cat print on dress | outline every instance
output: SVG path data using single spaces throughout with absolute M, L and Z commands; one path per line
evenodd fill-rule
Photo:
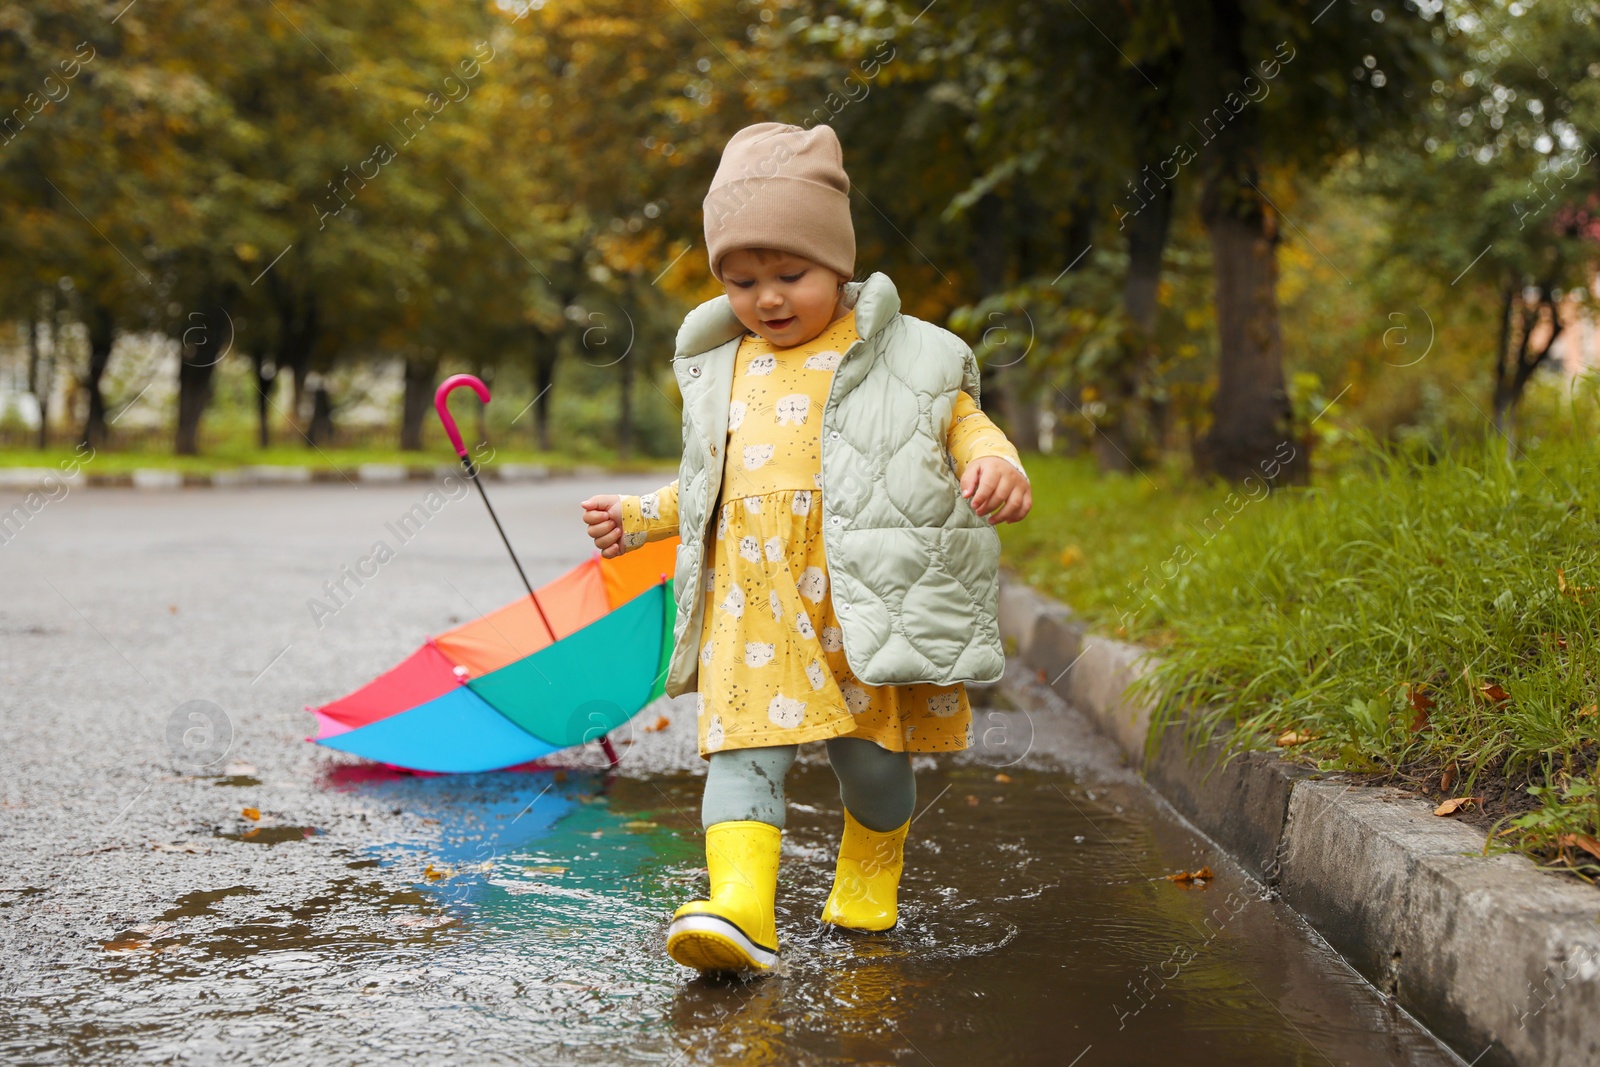
M 775 622 L 780 622 L 783 616 L 781 603 L 776 588 L 769 591 L 769 604 Z
M 796 491 L 792 499 L 791 509 L 794 515 L 805 515 L 810 513 L 812 495 L 810 491 Z
M 739 551 L 741 557 L 750 562 L 759 562 L 761 555 L 760 541 L 755 535 L 746 535 L 740 538 Z
M 713 751 L 721 750 L 725 742 L 724 726 L 720 715 L 713 714 L 706 732 L 706 742 L 708 750 Z
M 768 707 L 768 718 L 775 725 L 784 729 L 792 729 L 801 725 L 804 717 L 805 702 L 795 700 L 780 693 L 772 698 Z
M 760 375 L 770 375 L 774 370 L 777 364 L 775 355 L 769 353 L 756 356 L 749 361 L 746 373 L 753 376 Z
M 828 671 L 826 666 L 821 660 L 813 659 L 806 665 L 805 672 L 808 680 L 814 690 L 823 688 L 828 677 Z
M 772 459 L 775 452 L 775 445 L 769 443 L 746 446 L 743 450 L 743 460 L 746 470 L 756 470 Z
M 775 406 L 776 420 L 779 425 L 796 424 L 804 424 L 808 416 L 810 400 L 807 395 L 800 393 L 793 393 L 780 398 Z
M 783 559 L 784 547 L 783 539 L 775 534 L 765 541 L 765 551 L 766 559 L 770 562 L 777 562 Z
M 714 649 L 713 640 L 709 639 L 703 645 L 700 658 L 702 664 L 710 664 Z
M 870 697 L 866 690 L 856 684 L 846 684 L 841 690 L 848 708 L 852 715 L 859 716 L 870 707 Z
M 960 709 L 960 702 L 958 694 L 950 692 L 932 694 L 927 697 L 927 704 L 929 712 L 937 718 L 948 718 L 958 713 Z
M 729 592 L 722 602 L 722 608 L 737 619 L 744 617 L 745 597 L 742 587 L 735 581 L 731 586 Z
M 835 652 L 843 650 L 842 629 L 836 626 L 823 626 L 820 643 L 825 651 Z
M 807 640 L 811 640 L 815 638 L 816 634 L 809 616 L 802 612 L 796 616 L 796 630 L 801 637 Z
M 814 602 L 820 602 L 826 592 L 827 580 L 825 573 L 820 567 L 814 565 L 804 568 L 797 584 L 800 593 L 808 599 Z
M 775 654 L 775 644 L 771 642 L 758 642 L 752 641 L 745 643 L 745 665 L 752 667 L 763 667 L 772 662 Z
M 827 351 L 810 355 L 803 364 L 806 369 L 832 371 L 836 369 L 843 356 L 839 351 Z
M 742 425 L 747 409 L 747 402 L 740 400 L 730 402 L 729 413 L 729 431 L 737 430 Z

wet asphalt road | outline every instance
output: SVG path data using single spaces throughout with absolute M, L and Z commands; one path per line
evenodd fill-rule
M 662 701 L 624 731 L 621 773 L 602 775 L 583 752 L 564 771 L 426 778 L 393 773 L 305 744 L 313 719 L 301 709 L 347 693 L 441 630 L 514 599 L 520 587 L 476 496 L 448 492 L 421 530 L 402 540 L 392 525 L 430 490 L 428 484 L 154 492 L 79 490 L 43 509 L 0 547 L 0 724 L 6 737 L 0 832 L 8 847 L 0 879 L 0 1059 L 7 1063 L 358 1064 L 420 1059 L 494 1063 L 689 1063 L 1438 1064 L 1458 1063 L 1119 767 L 1114 751 L 1046 693 L 978 711 L 983 750 L 950 760 L 917 760 L 921 812 L 908 845 L 903 926 L 887 938 L 842 938 L 817 926 L 840 820 L 836 789 L 815 745 L 794 772 L 779 898 L 784 974 L 750 986 L 695 980 L 661 954 L 664 919 L 703 882 L 691 700 Z M 590 554 L 575 502 L 596 491 L 644 492 L 670 478 L 645 475 L 495 487 L 495 501 L 534 582 L 547 581 Z M 371 580 L 329 593 L 382 540 L 394 553 Z M 209 735 L 185 735 L 193 700 L 221 708 Z M 1162 875 L 1209 864 L 1217 876 L 1202 889 L 1181 889 Z

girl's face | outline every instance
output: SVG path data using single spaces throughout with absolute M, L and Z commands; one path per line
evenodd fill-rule
M 791 347 L 813 339 L 838 317 L 842 277 L 830 269 L 793 253 L 739 249 L 726 254 L 722 261 L 723 282 L 735 315 L 747 328 L 777 347 Z

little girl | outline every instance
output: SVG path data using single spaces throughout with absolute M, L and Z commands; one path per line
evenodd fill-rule
M 779 959 L 774 906 L 787 774 L 801 742 L 824 740 L 840 785 L 845 817 L 835 879 L 821 921 L 861 932 L 894 927 L 903 850 L 916 799 L 909 753 L 963 750 L 974 740 L 964 681 L 993 682 L 1004 669 L 997 622 L 999 543 L 993 523 L 1022 520 L 1031 507 L 1031 490 L 1016 449 L 979 409 L 977 364 L 968 345 L 940 327 L 900 313 L 898 293 L 882 272 L 854 284 L 855 246 L 842 153 L 833 129 L 760 122 L 731 137 L 703 206 L 710 269 L 727 291 L 690 312 L 678 334 L 674 367 L 683 397 L 684 451 L 678 480 L 643 496 L 598 495 L 581 502 L 588 531 L 606 558 L 677 533 L 675 646 L 665 683 L 668 696 L 698 691 L 700 753 L 710 761 L 702 808 L 711 894 L 677 909 L 668 930 L 667 952 L 682 964 L 707 972 L 764 972 Z

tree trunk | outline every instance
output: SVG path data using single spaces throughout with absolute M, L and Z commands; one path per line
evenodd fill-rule
M 320 308 L 315 294 L 303 291 L 293 281 L 285 279 L 279 270 L 269 274 L 267 282 L 277 321 L 277 341 L 273 356 L 274 376 L 286 369 L 291 373 L 292 394 L 290 401 L 289 420 L 296 432 L 303 432 L 307 377 L 320 328 Z
M 1306 482 L 1310 471 L 1306 441 L 1295 439 L 1291 408 L 1284 380 L 1276 288 L 1277 219 L 1259 191 L 1258 153 L 1260 137 L 1256 110 L 1247 108 L 1220 129 L 1198 150 L 1206 161 L 1200 213 L 1212 246 L 1218 340 L 1218 382 L 1212 405 L 1212 426 L 1195 455 L 1197 468 L 1237 482 L 1253 475 L 1273 481 Z M 1241 38 L 1245 21 L 1238 0 L 1211 0 L 1210 50 L 1206 52 L 1207 71 L 1220 99 L 1248 74 Z
M 1171 183 L 1150 184 L 1147 188 L 1148 199 L 1127 225 L 1129 263 L 1124 285 L 1123 306 L 1128 325 L 1120 358 L 1106 381 L 1110 415 L 1096 444 L 1101 469 L 1128 472 L 1141 463 L 1154 461 L 1163 443 L 1156 416 L 1139 397 L 1139 385 L 1155 361 L 1154 334 L 1162 260 L 1169 233 L 1174 191 Z
M 264 352 L 258 350 L 251 355 L 257 391 L 256 408 L 258 423 L 258 447 L 263 450 L 270 448 L 271 441 L 270 422 L 271 395 L 277 379 L 277 366 L 269 360 Z
M 39 424 L 36 437 L 37 448 L 44 451 L 48 446 L 49 401 L 53 385 L 54 354 L 55 340 L 53 329 L 55 314 L 55 297 L 52 291 L 42 303 L 48 303 L 49 309 L 46 320 L 52 332 L 49 355 L 45 354 L 41 345 L 39 315 L 41 308 L 36 304 L 29 316 L 29 345 L 28 388 L 35 399 L 39 415 Z
M 292 427 L 303 435 L 306 422 L 304 415 L 306 404 L 309 366 L 303 362 L 292 365 L 291 380 L 291 404 L 288 415 Z
M 400 434 L 400 448 L 404 451 L 421 451 L 423 427 L 437 384 L 438 358 L 419 356 L 407 357 L 404 366 L 404 388 Z
M 310 445 L 318 448 L 331 445 L 334 432 L 331 399 L 325 384 L 319 382 L 313 394 L 313 407 L 308 436 Z
M 487 404 L 475 404 L 473 410 L 476 432 L 476 439 L 478 443 L 487 444 L 489 439 L 487 420 Z M 480 364 L 474 367 L 474 373 L 491 391 L 494 384 L 493 368 Z
M 559 339 L 534 328 L 532 349 L 534 386 L 537 394 L 534 403 L 534 441 L 537 451 L 548 451 L 550 446 L 550 426 L 549 403 L 559 345 Z
M 1205 217 L 1214 258 L 1215 308 L 1218 322 L 1219 358 L 1217 387 L 1212 402 L 1212 426 L 1200 445 L 1199 467 L 1236 483 L 1252 475 L 1305 482 L 1307 456 L 1293 434 L 1292 413 L 1285 385 L 1275 290 L 1277 280 L 1275 220 L 1252 190 L 1233 189 L 1232 206 L 1210 210 Z
M 1007 435 L 1020 452 L 1038 451 L 1038 407 L 1024 383 L 1020 355 L 1012 357 L 1002 353 L 983 368 L 979 394 L 995 397 L 988 407 L 999 416 Z M 976 270 L 980 301 L 1004 290 L 1007 283 L 1007 269 L 1015 243 L 1004 200 L 990 191 L 973 204 L 971 254 Z
M 199 435 L 203 416 L 213 396 L 215 367 L 228 350 L 231 339 L 221 327 L 229 319 L 220 303 L 209 301 L 202 304 L 200 324 L 186 329 L 182 335 L 178 379 L 179 394 L 175 440 L 175 450 L 178 455 L 194 456 L 199 454 Z
M 100 384 L 108 365 L 114 343 L 114 320 L 110 309 L 97 302 L 91 302 L 88 311 L 89 356 L 84 381 L 88 401 L 86 418 L 80 442 L 95 450 L 105 447 L 108 437 L 107 412 Z
M 1508 284 L 1503 298 L 1501 342 L 1497 360 L 1493 401 L 1493 421 L 1495 429 L 1515 448 L 1516 414 L 1528 383 L 1538 368 L 1546 362 L 1564 328 L 1559 311 L 1548 284 L 1541 283 L 1535 287 L 1538 295 L 1536 303 L 1529 309 L 1524 301 L 1521 310 L 1517 309 L 1518 289 Z M 1547 314 L 1550 331 L 1535 351 L 1532 338 Z M 1516 316 L 1516 333 L 1511 333 L 1512 317 Z
M 620 459 L 625 460 L 631 458 L 634 428 L 633 421 L 632 386 L 634 361 L 625 356 L 620 361 L 620 392 L 619 415 L 617 429 L 617 454 Z
M 1499 341 L 1496 353 L 1495 374 L 1492 400 L 1493 426 L 1496 432 L 1505 437 L 1509 410 L 1512 404 L 1506 370 L 1507 356 L 1511 351 L 1516 328 L 1515 303 L 1520 290 L 1514 281 L 1508 280 L 1503 288 L 1502 296 Z

